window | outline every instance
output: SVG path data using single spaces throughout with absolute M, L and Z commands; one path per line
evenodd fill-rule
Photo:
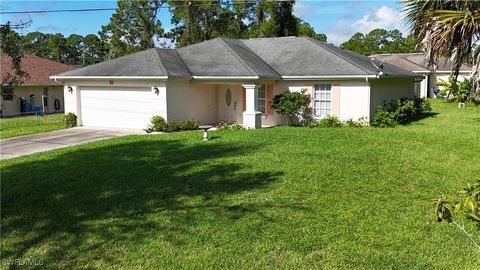
M 314 116 L 317 117 L 321 118 L 331 114 L 331 84 L 314 84 L 313 103 L 314 101 L 313 106 Z
M 4 101 L 7 100 L 13 100 L 13 88 L 4 88 L 1 90 L 2 98 Z
M 266 94 L 265 85 L 263 85 L 259 88 L 258 93 L 258 110 L 263 113 L 266 113 Z
M 43 88 L 43 98 L 44 106 L 47 107 L 48 107 L 48 87 L 44 87 L 46 88 Z

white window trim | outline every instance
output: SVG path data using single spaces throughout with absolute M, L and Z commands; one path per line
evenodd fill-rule
M 333 85 L 331 82 L 327 82 L 324 81 L 320 82 L 313 82 L 312 87 L 312 107 L 313 117 L 317 119 L 321 119 L 329 115 L 331 116 L 333 111 L 333 98 L 332 100 L 333 94 Z M 314 108 L 315 102 L 315 86 L 316 84 L 320 85 L 322 84 L 326 85 L 330 85 L 330 104 L 329 108 L 330 114 L 328 114 L 324 116 L 319 116 L 315 115 L 315 106 Z M 317 100 L 321 103 L 322 99 L 320 98 Z M 320 96 L 321 97 L 321 94 L 319 92 Z M 321 108 L 317 109 L 320 110 L 320 109 Z

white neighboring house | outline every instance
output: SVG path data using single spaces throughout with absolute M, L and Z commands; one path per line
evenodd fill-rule
M 369 56 L 377 61 L 388 63 L 405 69 L 422 76 L 424 79 L 416 84 L 416 96 L 421 97 L 428 97 L 430 98 L 435 97 L 434 90 L 443 88 L 441 86 L 437 86 L 437 82 L 443 81 L 448 82 L 448 78 L 452 73 L 453 62 L 450 60 L 445 58 L 440 60 L 435 74 L 428 66 L 425 61 L 425 55 L 422 53 L 396 53 L 392 54 L 379 54 Z M 465 78 L 470 78 L 470 74 L 472 70 L 471 66 L 463 64 L 461 67 L 459 76 L 457 80 L 461 81 Z
M 286 118 L 273 111 L 270 105 L 272 98 L 283 90 L 302 91 L 311 96 L 311 107 L 315 118 L 333 114 L 344 120 L 363 117 L 370 118 L 378 106 L 389 100 L 415 96 L 415 81 L 422 77 L 394 65 L 384 64 L 382 71 L 367 57 L 306 37 L 285 37 L 239 40 L 218 38 L 178 49 L 151 49 L 53 76 L 57 80 L 64 81 L 65 111 L 76 113 L 79 125 L 102 127 L 131 128 L 145 128 L 153 115 L 159 115 L 168 120 L 198 119 L 203 125 L 227 121 L 240 123 L 249 128 L 284 124 Z

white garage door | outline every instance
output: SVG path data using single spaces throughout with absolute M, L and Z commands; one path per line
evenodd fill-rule
M 122 88 L 118 87 L 114 88 L 84 88 L 82 87 L 80 91 L 81 120 L 83 126 L 100 127 L 129 128 L 143 129 L 149 124 L 150 120 L 154 113 L 152 101 L 153 94 L 150 88 Z

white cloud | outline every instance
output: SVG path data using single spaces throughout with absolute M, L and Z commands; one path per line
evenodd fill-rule
M 349 39 L 355 32 L 360 32 L 365 34 L 377 28 L 381 28 L 389 30 L 396 29 L 400 30 L 403 33 L 407 33 L 402 23 L 403 18 L 400 12 L 387 6 L 382 6 L 377 8 L 371 9 L 361 18 L 351 23 L 344 17 L 336 22 L 330 31 L 327 32 L 328 41 L 334 44 L 339 45 Z
M 355 21 L 352 25 L 353 29 L 356 29 L 358 32 L 367 33 L 374 29 L 378 28 L 382 28 L 387 29 L 392 27 L 398 29 L 402 28 L 402 19 L 399 12 L 387 6 L 383 6 L 379 8 L 371 10 L 359 20 Z
M 294 5 L 294 9 L 293 11 L 294 15 L 301 18 L 308 17 L 308 16 L 313 14 L 314 13 L 314 9 L 311 7 L 303 3 L 299 2 L 298 2 Z

